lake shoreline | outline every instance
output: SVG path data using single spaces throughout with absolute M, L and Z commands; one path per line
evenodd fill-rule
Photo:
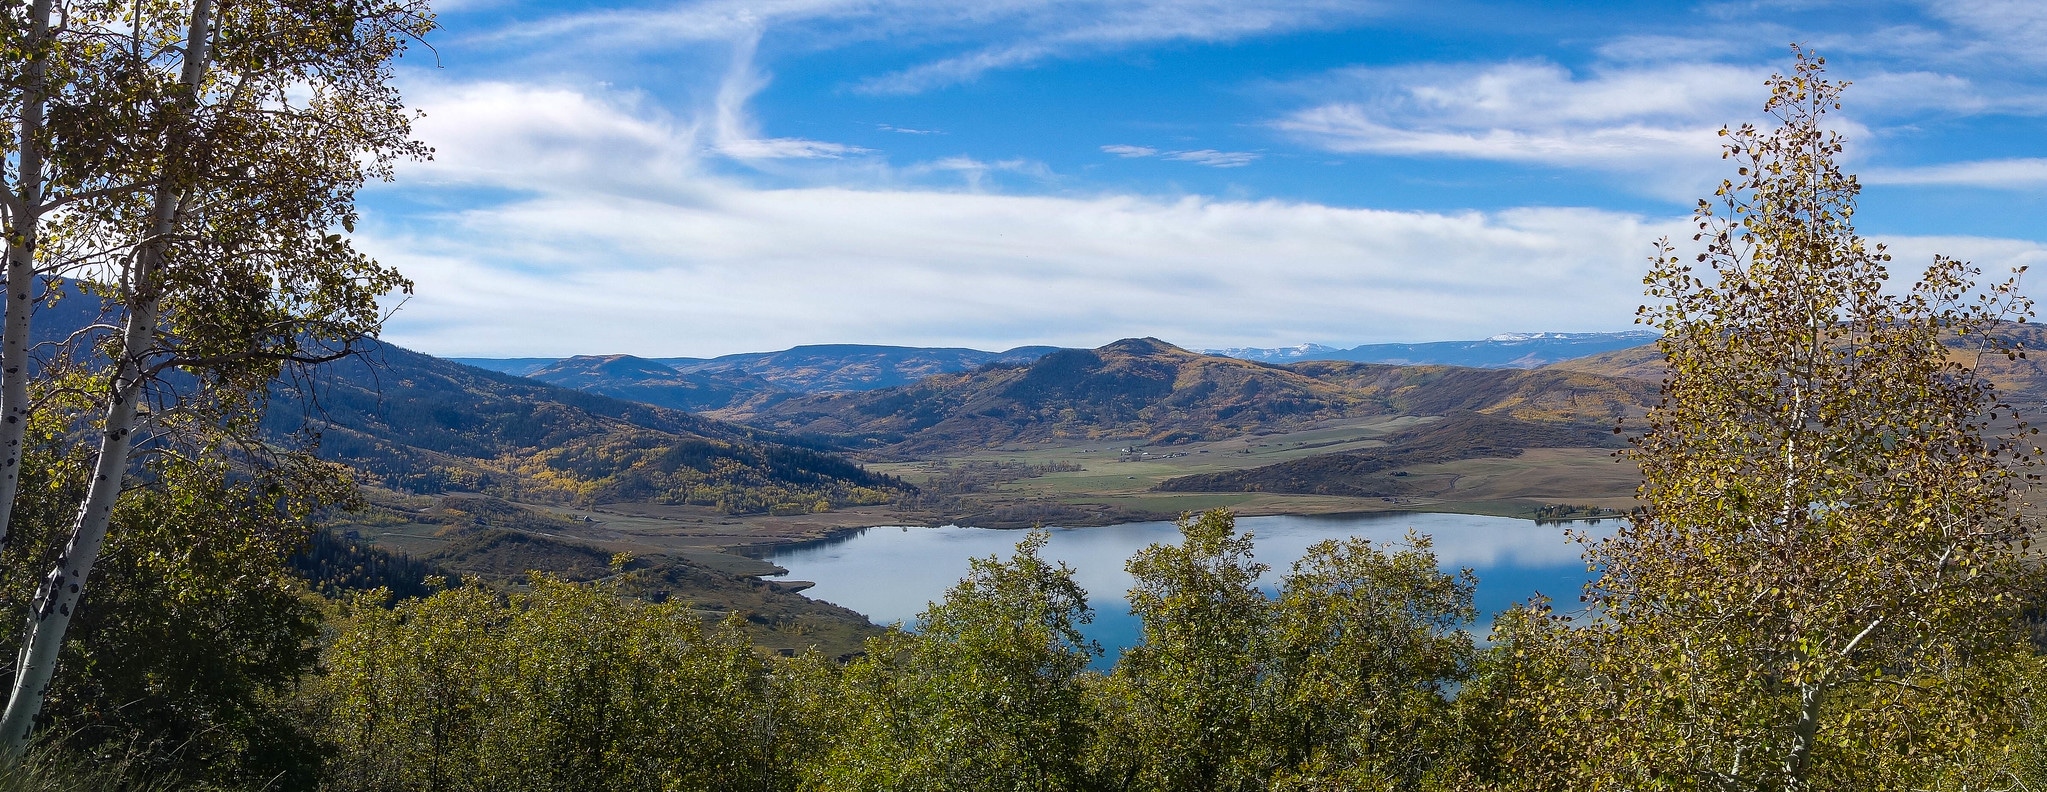
M 865 531 L 878 528 L 968 528 L 998 531 L 1027 531 L 1039 527 L 1062 529 L 1102 528 L 1140 523 L 1169 522 L 1179 519 L 1180 514 L 1152 513 L 1134 513 L 1122 519 L 1064 522 L 1055 524 L 1037 523 L 968 524 L 958 520 L 878 520 L 857 524 L 836 525 L 799 536 L 778 536 L 769 541 L 729 546 L 726 551 L 773 563 L 767 556 L 793 549 L 837 542 Z M 1414 504 L 1378 509 L 1318 510 L 1313 509 L 1234 511 L 1238 518 L 1273 517 L 1330 518 L 1362 517 L 1403 514 L 1439 514 L 1510 519 L 1525 522 L 1532 526 L 1617 519 L 1620 515 L 1550 519 L 1527 517 L 1521 509 L 1494 509 L 1456 508 L 1473 504 Z M 764 578 L 784 573 L 761 573 Z
M 1587 578 L 1580 544 L 1568 538 L 1566 526 L 1535 523 L 1525 518 L 1445 512 L 1384 510 L 1350 515 L 1261 515 L 1241 518 L 1238 528 L 1255 536 L 1258 560 L 1270 566 L 1263 585 L 1271 587 L 1314 542 L 1356 536 L 1378 543 L 1400 543 L 1411 530 L 1430 536 L 1439 562 L 1448 571 L 1469 567 L 1478 572 L 1481 621 L 1538 593 L 1561 599 L 1578 592 Z M 878 626 L 911 621 L 931 601 L 939 599 L 968 571 L 968 559 L 1005 554 L 1023 537 L 1010 530 L 896 525 L 845 529 L 832 539 L 785 545 L 761 558 L 780 570 L 779 579 L 813 582 L 801 595 L 860 613 Z M 1089 629 L 1107 647 L 1128 646 L 1136 629 L 1121 601 L 1130 584 L 1122 563 L 1133 553 L 1153 543 L 1178 541 L 1169 522 L 1148 521 L 1107 526 L 1057 526 L 1044 552 L 1048 560 L 1072 564 L 1077 579 L 1095 604 L 1097 626 Z M 892 526 L 899 531 L 871 531 Z

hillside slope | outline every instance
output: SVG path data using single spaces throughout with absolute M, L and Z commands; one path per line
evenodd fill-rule
M 778 510 L 818 510 L 834 506 L 883 502 L 900 489 L 898 481 L 870 474 L 839 456 L 791 444 L 771 434 L 681 412 L 558 387 L 449 362 L 386 344 L 372 344 L 365 355 L 317 367 L 309 378 L 279 384 L 264 428 L 275 437 L 310 429 L 320 435 L 319 454 L 351 465 L 386 487 L 409 492 L 479 492 L 532 501 L 567 502 L 647 501 L 712 506 L 736 513 Z
M 1028 363 L 1053 351 L 1056 347 L 1034 346 L 1019 347 L 998 353 L 965 348 L 932 348 L 845 344 L 799 346 L 778 352 L 733 354 L 712 359 L 660 358 L 652 360 L 686 374 L 755 376 L 781 389 L 798 393 L 827 393 L 861 391 L 912 384 L 933 375 L 966 371 L 990 364 Z
M 1294 430 L 1332 420 L 1387 415 L 1441 415 L 1460 410 L 1502 414 L 1526 419 L 1605 422 L 1640 410 L 1654 389 L 1640 382 L 1571 372 L 1388 366 L 1352 363 L 1304 363 L 1286 367 L 1196 353 L 1150 338 L 1122 340 L 1094 350 L 1059 350 L 1027 366 L 991 366 L 970 372 L 935 376 L 908 386 L 851 394 L 826 394 L 790 399 L 753 412 L 729 411 L 720 415 L 781 432 L 839 438 L 889 458 L 907 458 L 1036 441 L 1139 441 L 1160 444 L 1213 440 L 1245 434 Z
M 502 373 L 539 378 L 548 383 L 684 409 L 711 409 L 729 407 L 759 394 L 847 392 L 906 385 L 932 375 L 966 371 L 990 364 L 1026 364 L 1058 348 L 1046 346 L 1024 346 L 997 353 L 965 348 L 935 348 L 845 344 L 800 346 L 775 352 L 742 353 L 710 358 L 643 358 L 627 355 L 585 355 L 566 358 L 451 358 L 455 362 Z
M 1620 448 L 1626 444 L 1610 427 L 1583 423 L 1543 422 L 1469 412 L 1460 412 L 1388 438 L 1386 447 L 1346 453 L 1320 455 L 1248 469 L 1178 477 L 1161 482 L 1155 489 L 1170 492 L 1261 492 L 1369 497 L 1387 497 L 1430 494 L 1425 483 L 1408 475 L 1408 467 L 1490 457 L 1517 457 L 1532 448 Z
M 729 408 L 757 400 L 783 398 L 790 393 L 760 377 L 736 371 L 698 372 L 685 373 L 655 361 L 626 355 L 578 356 L 556 361 L 521 375 L 551 385 L 679 410 L 700 411 Z
M 2001 397 L 2031 416 L 2047 415 L 2047 369 L 2037 352 L 2047 348 L 2047 329 L 2030 323 L 2021 325 L 2014 323 L 2002 326 L 1997 332 L 2007 342 L 2029 351 L 2026 356 L 2014 359 L 1997 354 L 1983 354 L 1973 339 L 1949 338 L 1950 360 L 1972 369 L 1995 385 Z M 1665 364 L 1660 352 L 1653 343 L 1552 364 L 1540 370 L 1636 380 L 1659 384 L 1665 373 Z

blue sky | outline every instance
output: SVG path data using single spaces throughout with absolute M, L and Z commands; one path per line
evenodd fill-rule
M 1447 340 L 1509 332 L 1629 330 L 1652 241 L 1682 230 L 1690 206 L 1726 174 L 1714 130 L 1758 118 L 1766 75 L 1787 68 L 1794 40 L 1818 50 L 1851 86 L 1838 121 L 1864 183 L 1860 229 L 1898 253 L 1902 272 L 1942 251 L 1991 270 L 2047 262 L 2047 3 L 2016 0 L 1909 2 L 1498 3 L 1307 0 L 798 0 L 600 3 L 452 0 L 439 5 L 443 29 L 400 67 L 399 81 L 436 156 L 363 193 L 360 244 L 420 285 L 386 329 L 389 340 L 443 355 L 547 356 L 586 353 L 698 356 L 843 342 L 1004 348 L 1024 344 L 1094 345 L 1147 334 L 1192 347 Z

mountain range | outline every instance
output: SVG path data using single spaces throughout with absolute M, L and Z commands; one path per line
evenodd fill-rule
M 644 358 L 627 355 L 590 355 L 565 358 L 449 358 L 454 362 L 560 385 L 693 410 L 717 409 L 750 400 L 786 394 L 845 392 L 906 385 L 936 374 L 963 371 L 994 363 L 1025 363 L 1058 349 L 1050 346 L 1028 346 L 997 352 L 960 348 L 929 348 L 852 344 L 804 345 L 775 352 L 743 353 L 711 358 Z
M 965 348 L 933 348 L 850 344 L 804 345 L 776 352 L 741 353 L 712 358 L 641 358 L 625 355 L 576 356 L 569 358 L 447 358 L 455 362 L 519 376 L 537 376 L 551 382 L 574 375 L 560 372 L 571 361 L 641 360 L 683 374 L 702 373 L 739 388 L 760 388 L 762 380 L 776 389 L 799 393 L 846 392 L 910 384 L 931 375 L 971 370 L 988 363 L 1026 363 L 1058 349 L 1050 346 L 1022 346 L 998 353 Z M 1201 349 L 1202 353 L 1263 362 L 1343 361 L 1405 365 L 1450 365 L 1487 368 L 1529 368 L 1649 343 L 1658 336 L 1652 330 L 1603 333 L 1534 332 L 1502 334 L 1475 341 L 1371 344 L 1342 348 L 1310 343 L 1290 347 Z
M 734 354 L 711 359 L 658 358 L 653 361 L 687 374 L 756 376 L 783 390 L 801 393 L 845 392 L 907 385 L 937 374 L 968 370 L 991 364 L 1028 363 L 1059 348 L 1048 346 L 1022 346 L 998 353 L 964 348 L 928 348 L 848 344 L 800 346 L 777 352 Z
M 1167 445 L 1296 430 L 1334 420 L 1400 415 L 1438 416 L 1457 411 L 1474 411 L 1530 420 L 1590 423 L 1609 427 L 1616 418 L 1640 412 L 1653 396 L 1655 386 L 1636 379 L 1581 372 L 1313 362 L 1282 366 L 1192 352 L 1154 338 L 1121 340 L 1094 350 L 1058 350 L 1027 365 L 990 365 L 968 372 L 935 375 L 911 385 L 852 393 L 814 394 L 780 400 L 756 410 L 726 410 L 720 417 L 795 436 L 830 439 L 882 459 L 910 459 L 1025 443 L 1111 441 Z
M 1060 349 L 1047 346 L 1028 346 L 997 352 L 960 348 L 932 348 L 847 344 L 801 346 L 781 351 L 735 354 L 712 358 L 646 358 L 628 355 L 582 355 L 565 358 L 450 358 L 456 362 L 561 386 L 679 410 L 751 415 L 768 413 L 784 399 L 811 394 L 856 392 L 910 386 L 933 376 L 967 372 L 991 365 L 1028 364 Z M 1341 361 L 1398 365 L 1442 365 L 1485 368 L 1534 368 L 1552 363 L 1645 344 L 1656 337 L 1651 331 L 1612 333 L 1540 333 L 1508 334 L 1477 341 L 1365 345 L 1347 349 L 1308 344 L 1292 347 L 1203 350 L 1204 354 L 1275 364 L 1321 361 Z
M 1515 448 L 1608 448 L 1615 421 L 1638 415 L 1654 401 L 1663 366 L 1653 345 L 1639 344 L 1535 368 L 1416 365 L 1306 360 L 1283 365 L 1191 351 L 1154 338 L 1124 339 L 1093 350 L 1025 348 L 1002 353 L 835 344 L 693 362 L 591 355 L 550 361 L 521 379 L 382 345 L 370 357 L 324 367 L 312 388 L 326 456 L 355 465 L 393 490 L 479 492 L 539 502 L 694 504 L 736 513 L 813 511 L 894 502 L 915 487 L 865 470 L 843 454 L 874 462 L 902 462 L 1101 443 L 1165 448 L 1303 432 L 1367 419 L 1457 420 L 1383 439 L 1390 451 L 1350 449 L 1313 463 L 1294 458 L 1265 471 L 1243 462 L 1161 485 L 1163 490 L 1346 493 L 1399 489 L 1336 481 L 1389 474 L 1402 466 L 1517 453 Z M 1973 362 L 2019 407 L 2047 405 L 2047 372 L 2030 359 L 1997 357 Z M 1485 349 L 1582 349 L 1643 334 L 1534 334 L 1490 341 Z M 2029 325 L 2008 328 L 2031 349 L 2047 342 L 2047 335 Z
M 1289 363 L 1307 361 L 1343 361 L 1405 365 L 1448 365 L 1487 368 L 1533 368 L 1575 358 L 1647 344 L 1659 336 L 1654 331 L 1629 331 L 1610 333 L 1558 333 L 1548 332 L 1504 334 L 1477 341 L 1452 341 L 1409 344 L 1369 344 L 1346 349 L 1315 344 L 1276 348 L 1237 348 L 1202 350 L 1212 354 L 1271 363 Z

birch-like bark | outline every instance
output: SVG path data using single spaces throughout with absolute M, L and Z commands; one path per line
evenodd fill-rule
M 0 325 L 0 546 L 4 546 L 11 523 L 11 513 L 18 490 L 29 412 L 30 342 L 36 255 L 44 197 L 44 160 L 41 140 L 48 96 L 47 79 L 53 0 L 35 0 L 30 9 L 29 62 L 27 79 L 22 94 L 18 129 L 18 163 L 12 222 L 7 229 L 4 325 Z
M 1800 686 L 1800 708 L 1798 718 L 1794 725 L 1792 746 L 1783 766 L 1785 789 L 1790 790 L 1805 790 L 1807 770 L 1816 742 L 1822 698 L 1826 691 L 1824 686 L 1819 684 Z
M 150 233 L 138 247 L 127 286 L 129 303 L 120 356 L 111 383 L 98 456 L 88 491 L 75 520 L 68 544 L 32 601 L 25 637 L 16 662 L 17 674 L 4 714 L 0 716 L 0 750 L 17 757 L 26 748 L 34 720 L 44 700 L 69 623 L 78 606 L 106 536 L 112 513 L 122 489 L 136 428 L 137 402 L 143 397 L 149 374 L 145 367 L 147 351 L 153 346 L 161 299 L 159 282 L 170 235 L 175 231 L 183 195 L 174 178 L 164 178 L 154 190 Z M 187 113 L 195 109 L 208 66 L 212 0 L 196 0 L 189 24 L 181 82 Z M 184 152 L 175 140 L 165 155 L 164 167 L 167 171 Z

